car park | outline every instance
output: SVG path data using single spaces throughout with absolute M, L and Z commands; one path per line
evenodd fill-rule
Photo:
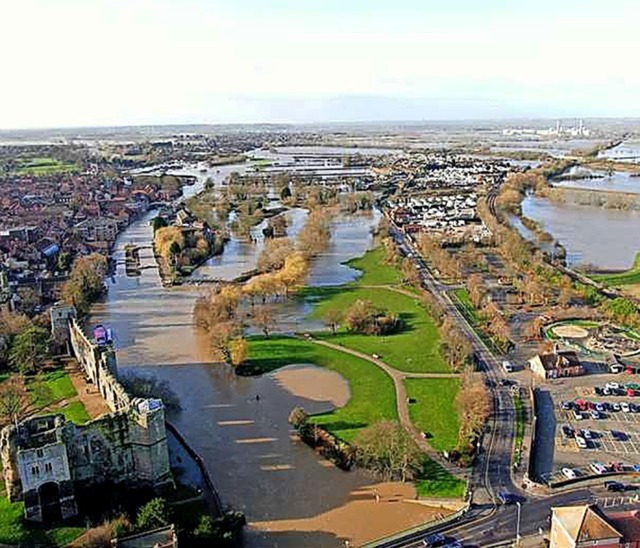
M 561 471 L 566 478 L 569 479 L 574 479 L 577 477 L 576 473 L 573 469 L 566 467 L 561 470 Z

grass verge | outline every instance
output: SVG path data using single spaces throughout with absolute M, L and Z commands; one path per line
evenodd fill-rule
M 440 451 L 451 450 L 457 445 L 460 426 L 455 401 L 460 385 L 459 380 L 454 378 L 444 379 L 405 379 L 405 384 L 409 398 L 416 400 L 409 405 L 410 418 L 414 425 L 421 431 L 427 432 L 432 436 L 427 440 L 431 446 Z
M 605 274 L 589 274 L 589 277 L 595 281 L 612 286 L 619 286 L 640 284 L 640 252 L 636 254 L 635 260 L 633 265 L 629 270 Z
M 416 480 L 416 489 L 419 497 L 455 498 L 463 498 L 466 488 L 466 482 L 453 476 L 434 461 L 430 459 L 425 459 L 421 476 L 425 479 Z
M 522 448 L 524 437 L 524 426 L 525 428 L 524 419 L 524 408 L 521 396 L 514 396 L 513 399 L 515 411 L 515 415 L 516 423 L 515 421 L 514 458 L 514 462 L 519 464 L 522 456 Z

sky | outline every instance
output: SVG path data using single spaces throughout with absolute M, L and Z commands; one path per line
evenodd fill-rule
M 640 116 L 640 31 L 640 3 L 636 0 L 315 0 L 0 0 L 0 129 L 142 124 L 422 120 Z

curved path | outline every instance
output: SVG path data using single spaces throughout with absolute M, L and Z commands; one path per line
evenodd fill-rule
M 394 383 L 396 398 L 397 411 L 400 423 L 411 436 L 421 450 L 455 477 L 465 480 L 469 478 L 467 473 L 449 462 L 425 441 L 420 432 L 413 424 L 410 418 L 408 404 L 408 398 L 404 381 L 407 378 L 447 378 L 458 377 L 458 374 L 416 373 L 408 373 L 397 370 L 380 359 L 350 348 L 323 340 L 308 338 L 307 341 L 341 352 L 349 354 L 374 364 L 390 376 Z

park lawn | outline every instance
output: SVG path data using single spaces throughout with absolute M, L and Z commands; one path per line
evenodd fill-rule
M 316 333 L 316 337 L 360 351 L 369 355 L 378 354 L 388 364 L 399 370 L 407 372 L 450 372 L 440 350 L 440 338 L 436 324 L 417 299 L 388 289 L 351 286 L 340 286 L 329 288 L 318 288 L 316 295 L 320 297 L 311 314 L 312 318 L 321 319 L 330 309 L 345 310 L 358 299 L 368 300 L 381 307 L 399 315 L 405 324 L 402 330 L 395 334 L 384 336 L 373 336 L 350 333 L 341 328 L 335 336 L 329 332 Z
M 419 497 L 436 498 L 462 498 L 466 490 L 466 482 L 453 476 L 432 459 L 425 458 L 421 475 L 423 479 L 419 479 L 415 482 L 417 493 Z
M 400 285 L 402 281 L 402 274 L 393 265 L 389 265 L 386 261 L 386 252 L 381 246 L 366 252 L 363 256 L 349 260 L 345 264 L 350 267 L 359 270 L 363 273 L 352 285 Z
M 0 543 L 10 545 L 59 547 L 66 546 L 86 531 L 82 527 L 57 527 L 46 529 L 33 525 L 27 525 L 23 519 L 24 507 L 22 502 L 11 503 L 3 495 L 0 499 Z
M 34 406 L 39 408 L 48 406 L 59 401 L 77 396 L 77 392 L 71 381 L 67 372 L 60 370 L 52 372 L 44 373 L 43 378 L 44 384 L 50 389 L 46 399 L 39 398 L 38 395 L 32 392 L 32 402 Z M 32 384 L 33 380 L 29 382 Z
M 261 337 L 250 337 L 249 342 L 250 352 L 247 367 L 266 373 L 287 365 L 310 363 L 333 370 L 341 374 L 349 383 L 351 394 L 349 401 L 345 406 L 331 412 L 313 416 L 313 420 L 338 437 L 352 443 L 361 429 L 382 420 L 398 420 L 396 406 L 395 392 L 391 378 L 375 365 L 359 358 L 307 341 L 289 337 L 277 336 L 268 339 Z
M 66 419 L 72 422 L 77 425 L 86 424 L 91 418 L 87 412 L 85 407 L 82 402 L 78 401 L 73 401 L 56 411 L 63 413 Z
M 35 157 L 33 158 L 19 158 L 17 161 L 17 166 L 14 172 L 18 175 L 47 175 L 55 173 L 65 173 L 78 171 L 79 167 L 75 164 L 58 160 L 53 158 L 45 157 Z
M 440 451 L 451 450 L 457 446 L 460 426 L 455 401 L 460 385 L 459 379 L 454 378 L 432 379 L 404 379 L 408 397 L 417 400 L 409 405 L 409 411 L 412 422 L 420 431 L 427 432 L 433 437 L 426 439 L 431 446 Z
M 640 284 L 640 252 L 636 254 L 633 266 L 629 270 L 605 274 L 589 274 L 589 277 L 598 282 L 612 286 L 619 286 Z

